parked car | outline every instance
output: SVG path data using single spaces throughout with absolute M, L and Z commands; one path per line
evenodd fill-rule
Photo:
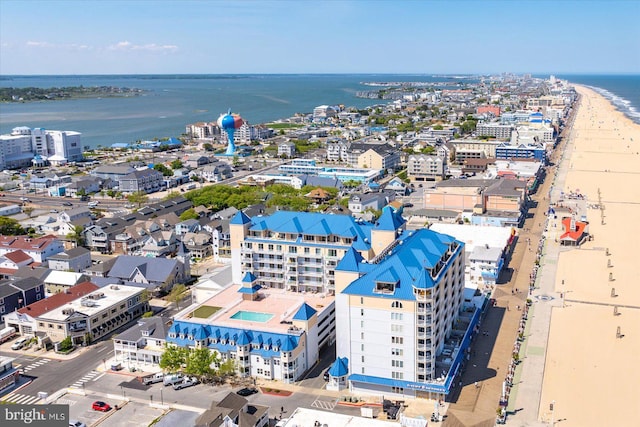
M 69 420 L 69 427 L 86 427 L 86 424 L 82 422 L 75 420 Z
M 162 382 L 164 378 L 164 374 L 160 373 L 157 373 L 143 378 L 142 381 L 144 385 L 148 385 L 160 382 Z
M 258 391 L 256 388 L 252 387 L 250 388 L 245 388 L 241 389 L 236 392 L 238 395 L 246 397 L 256 393 L 258 393 Z
M 120 363 L 112 363 L 111 368 L 112 371 L 119 371 L 123 369 L 122 364 Z
M 179 382 L 173 385 L 173 390 L 178 390 L 196 385 L 200 382 L 194 377 L 187 377 L 181 382 Z
M 11 349 L 14 350 L 19 350 L 23 348 L 29 342 L 30 338 L 28 337 L 21 337 L 12 344 Z
M 111 411 L 111 406 L 108 404 L 104 402 L 100 401 L 94 401 L 92 405 L 92 409 L 97 411 L 108 412 L 110 409 Z
M 165 386 L 172 385 L 176 384 L 180 382 L 185 378 L 182 374 L 166 374 L 163 379 L 163 383 Z
M 323 378 L 325 381 L 329 381 L 330 377 L 329 373 L 329 369 L 328 369 L 324 372 L 323 376 Z
M 72 206 L 74 205 L 70 202 L 63 202 L 62 205 L 65 206 Z

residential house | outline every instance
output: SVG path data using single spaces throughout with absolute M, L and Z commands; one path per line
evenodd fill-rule
M 253 403 L 249 405 L 248 400 L 241 396 L 235 393 L 230 392 L 219 402 L 212 402 L 211 407 L 198 416 L 194 425 L 197 427 L 267 427 L 269 424 L 269 407 L 258 405 Z
M 287 141 L 278 144 L 278 157 L 284 157 L 291 158 L 295 156 L 296 150 L 295 144 L 291 142 Z
M 183 163 L 184 165 L 190 167 L 188 168 L 196 169 L 210 163 L 210 158 L 206 156 L 200 155 L 189 155 L 189 156 Z
M 0 257 L 17 250 L 21 250 L 36 262 L 41 263 L 45 262 L 50 256 L 64 251 L 64 247 L 58 238 L 52 235 L 47 235 L 37 238 L 33 238 L 26 236 L 4 236 L 0 235 Z
M 408 187 L 399 177 L 395 177 L 389 180 L 385 186 L 385 191 L 393 191 L 397 197 L 406 196 L 408 193 Z
M 82 273 L 65 271 L 52 270 L 44 280 L 45 288 L 48 294 L 54 294 L 62 292 L 78 284 L 88 280 L 88 276 Z
M 118 279 L 125 284 L 143 287 L 158 293 L 169 292 L 175 283 L 187 283 L 190 279 L 190 275 L 188 263 L 188 259 L 183 262 L 179 259 L 155 258 L 122 255 L 118 257 L 107 275 L 110 278 Z
M 172 230 L 159 230 L 149 234 L 149 238 L 144 243 L 140 249 L 141 256 L 148 257 L 162 257 L 167 256 L 175 252 L 177 242 L 176 233 Z
M 6 280 L 0 282 L 0 324 L 4 322 L 4 316 L 21 308 L 45 298 L 45 288 L 43 282 L 35 278 L 31 277 L 29 278 L 17 279 L 13 281 Z
M 126 226 L 133 224 L 139 218 L 135 213 L 118 217 L 108 218 L 103 218 L 99 220 L 94 224 L 87 227 L 81 232 L 85 243 L 85 247 L 93 251 L 98 251 L 102 253 L 107 253 L 111 251 L 111 241 L 124 230 Z
M 376 211 L 380 210 L 390 202 L 395 200 L 395 191 L 385 191 L 365 193 L 357 193 L 350 196 L 348 208 L 355 217 L 360 216 L 366 212 L 364 211 L 371 210 Z
M 124 193 L 135 193 L 139 192 L 146 193 L 151 193 L 159 191 L 164 188 L 164 179 L 162 173 L 153 169 L 145 169 L 143 170 L 137 170 L 129 174 L 119 178 L 119 190 Z
M 12 252 L 7 253 L 4 255 L 0 256 L 0 277 L 11 277 L 20 267 L 29 265 L 29 264 L 33 263 L 33 259 L 31 257 L 21 250 L 17 250 Z
M 51 270 L 80 272 L 92 265 L 91 258 L 91 254 L 89 250 L 83 247 L 78 247 L 59 253 L 48 258 L 48 265 Z
M 200 175 L 205 181 L 210 182 L 220 182 L 233 177 L 232 169 L 230 165 L 224 162 L 216 162 L 216 163 L 205 166 L 202 169 Z
M 193 233 L 198 231 L 201 229 L 199 221 L 195 219 L 190 219 L 181 222 L 175 225 L 175 229 L 176 235 L 180 236 L 185 234 L 189 232 Z
M 62 211 L 57 215 L 57 220 L 60 222 L 72 222 L 84 218 L 91 219 L 91 212 L 87 206 L 79 206 L 68 210 Z
M 182 196 L 178 196 L 171 199 L 163 200 L 159 202 L 147 205 L 137 211 L 134 215 L 139 219 L 145 219 L 163 217 L 167 214 L 174 213 L 177 217 L 193 206 L 192 202 Z
M 97 177 L 93 177 L 89 176 L 76 181 L 65 186 L 65 196 L 74 198 L 79 197 L 83 194 L 91 194 L 99 192 L 103 187 L 103 183 L 107 182 L 110 183 L 116 184 L 116 182 L 109 179 L 105 179 Z
M 187 232 L 182 237 L 182 241 L 192 258 L 203 259 L 213 256 L 213 238 L 211 233 L 201 232 Z
M 140 318 L 136 325 L 113 337 L 114 361 L 123 363 L 129 366 L 134 366 L 142 369 L 147 366 L 157 366 L 164 351 L 165 351 L 166 337 L 169 329 L 164 318 L 160 317 Z
M 104 179 L 109 179 L 117 183 L 121 178 L 133 173 L 136 169 L 130 165 L 126 164 L 122 165 L 106 164 L 108 165 L 99 166 L 91 171 L 90 175 Z

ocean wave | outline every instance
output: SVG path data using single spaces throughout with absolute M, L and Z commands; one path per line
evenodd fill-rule
M 604 97 L 612 103 L 616 109 L 624 114 L 630 119 L 636 123 L 640 124 L 640 114 L 632 104 L 629 100 L 607 90 L 599 87 L 593 86 L 586 86 L 595 91 Z

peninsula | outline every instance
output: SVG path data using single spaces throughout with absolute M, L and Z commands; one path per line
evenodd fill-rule
M 143 89 L 109 86 L 99 86 L 87 87 L 80 85 L 81 86 L 59 87 L 46 88 L 28 87 L 23 88 L 9 87 L 0 88 L 0 102 L 26 102 L 84 98 L 111 97 L 119 97 L 136 96 L 145 93 Z

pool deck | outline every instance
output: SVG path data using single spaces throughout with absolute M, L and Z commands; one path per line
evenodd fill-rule
M 246 301 L 242 299 L 242 294 L 238 292 L 239 286 L 233 285 L 217 294 L 208 300 L 195 307 L 190 307 L 188 311 L 183 311 L 182 316 L 175 320 L 196 320 L 203 323 L 222 326 L 255 330 L 263 330 L 276 333 L 287 333 L 291 325 L 292 318 L 304 302 L 320 313 L 334 303 L 334 297 L 308 293 L 304 294 L 287 292 L 285 290 L 264 288 L 259 291 L 260 299 L 256 301 Z M 183 317 L 191 312 L 201 305 L 223 307 L 207 319 L 197 318 L 187 319 Z M 231 318 L 239 311 L 255 312 L 274 315 L 271 319 L 265 322 L 236 319 Z

